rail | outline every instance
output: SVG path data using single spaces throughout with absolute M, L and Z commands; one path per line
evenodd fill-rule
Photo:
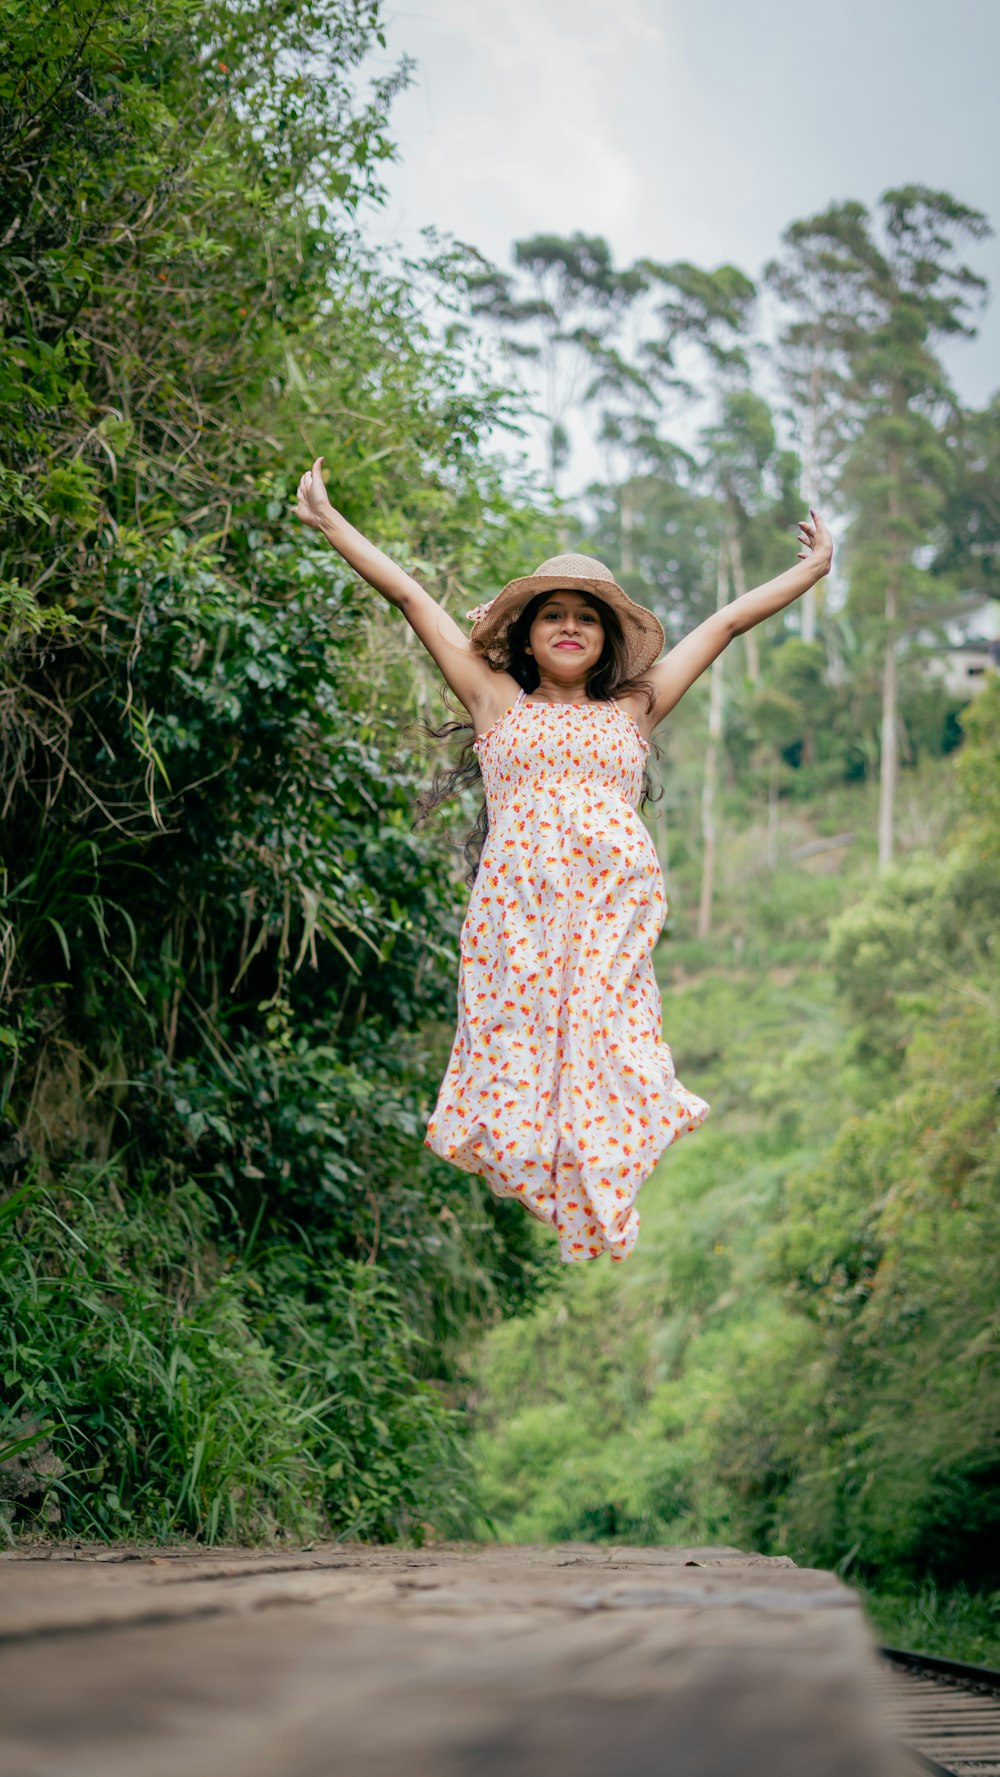
M 878 1680 L 882 1701 L 900 1746 L 915 1766 L 938 1777 L 1000 1777 L 1000 1671 L 937 1657 L 884 1646 L 878 1649 L 882 1663 Z

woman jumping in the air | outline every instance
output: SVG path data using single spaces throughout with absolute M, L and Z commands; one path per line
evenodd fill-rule
M 320 457 L 298 483 L 297 517 L 322 533 L 361 577 L 401 611 L 470 715 L 486 796 L 488 830 L 462 931 L 457 1034 L 424 1145 L 556 1227 L 562 1259 L 626 1258 L 640 1229 L 635 1197 L 667 1144 L 703 1123 L 710 1106 L 677 1081 L 670 1049 L 661 1037 L 661 1005 L 651 957 L 667 911 L 662 876 L 653 843 L 637 812 L 652 732 L 731 640 L 795 600 L 830 570 L 831 535 L 817 512 L 799 525 L 799 564 L 715 612 L 659 660 L 665 637 L 656 616 L 631 600 L 600 561 L 574 554 L 557 556 L 471 612 L 469 636 L 423 588 L 350 525 L 328 502 Z

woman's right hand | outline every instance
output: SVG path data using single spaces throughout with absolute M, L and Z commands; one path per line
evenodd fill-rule
M 318 457 L 299 480 L 294 516 L 311 528 L 318 529 L 351 569 L 394 606 L 400 610 L 480 729 L 485 730 L 505 706 L 511 704 L 519 688 L 509 675 L 495 672 L 485 658 L 471 648 L 469 637 L 449 613 L 414 578 L 364 536 L 328 500 L 322 473 L 323 457 Z
M 336 514 L 328 498 L 322 474 L 323 457 L 318 457 L 302 476 L 298 485 L 295 516 L 309 527 L 322 530 L 336 519 Z

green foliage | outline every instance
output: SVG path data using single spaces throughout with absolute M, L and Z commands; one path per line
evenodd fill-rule
M 974 857 L 986 864 L 995 863 L 1000 852 L 1000 703 L 1000 678 L 993 674 L 981 696 L 964 712 L 962 725 L 969 743 L 957 761 L 957 776 L 969 818 L 969 844 Z
M 994 495 L 997 480 L 1000 449 L 1000 394 L 996 394 L 982 411 L 965 412 L 958 416 L 952 446 L 958 458 L 958 473 L 949 477 L 942 526 L 944 534 L 936 563 L 937 569 L 975 592 L 996 594 L 998 546 L 1000 528 Z
M 331 1529 L 338 1535 L 382 1539 L 419 1535 L 426 1516 L 445 1527 L 468 1529 L 473 1520 L 467 1457 L 459 1442 L 459 1416 L 429 1383 L 413 1381 L 414 1334 L 390 1281 L 377 1268 L 348 1264 L 332 1275 L 300 1248 L 263 1247 L 255 1266 L 219 1241 L 219 1217 L 206 1194 L 182 1178 L 173 1191 L 145 1190 L 119 1171 L 80 1168 L 53 1188 L 31 1190 L 31 1243 L 13 1241 L 10 1210 L 0 1254 L 0 1321 L 4 1327 L 3 1380 L 11 1411 L 42 1419 L 63 1464 L 55 1486 L 65 1530 L 85 1535 L 250 1539 Z
M 1000 727 L 1000 681 L 994 679 L 963 719 L 970 742 L 956 760 L 956 781 L 966 812 L 958 843 L 944 859 L 918 858 L 883 879 L 860 904 L 847 908 L 831 926 L 830 962 L 853 1017 L 860 1052 L 870 1064 L 894 1065 L 905 1052 L 911 1037 L 943 1002 L 950 1003 L 965 976 L 996 965 L 995 937 L 1000 910 L 1000 881 L 991 863 L 995 856 L 996 770 L 1000 762 L 996 738 Z
M 862 1570 L 990 1583 L 993 1570 L 985 1551 L 996 1541 L 1000 1502 L 991 1447 L 998 1406 L 997 1377 L 991 1355 L 997 1281 L 985 1256 L 996 1252 L 1000 1155 L 996 1124 L 995 1072 L 1000 1056 L 996 1007 L 959 1004 L 911 1039 L 903 1090 L 838 1137 L 821 1169 L 798 1183 L 789 1200 L 789 1224 L 778 1243 L 779 1265 L 802 1307 L 824 1332 L 824 1379 L 814 1407 L 823 1461 L 796 1476 L 785 1503 L 787 1533 L 796 1545 L 816 1546 L 825 1559 L 851 1549 Z
M 891 1065 L 904 1051 L 916 1017 L 927 1010 L 927 992 L 945 959 L 938 948 L 948 885 L 940 864 L 930 859 L 912 862 L 883 881 L 862 902 L 845 910 L 831 926 L 830 961 L 853 1016 L 862 1053 L 871 1063 L 881 1059 Z
M 880 1635 L 970 1660 L 995 1658 L 999 1504 L 995 1444 L 1000 1388 L 996 1363 L 1000 1182 L 997 1100 L 1000 1059 L 993 782 L 1000 725 L 1000 685 L 994 679 L 968 712 L 963 753 L 936 768 L 961 795 L 942 857 L 920 856 L 874 884 L 862 874 L 814 879 L 813 940 L 792 962 L 779 943 L 806 883 L 787 871 L 768 926 L 764 898 L 753 908 L 743 973 L 682 943 L 660 953 L 674 960 L 674 984 L 665 991 L 665 1024 L 680 1074 L 710 1100 L 713 1115 L 695 1143 L 681 1143 L 642 1190 L 643 1236 L 630 1264 L 612 1278 L 574 1277 L 537 1311 L 489 1336 L 477 1378 L 484 1499 L 504 1536 L 669 1541 L 723 1540 L 833 1567 L 861 1585 Z M 817 942 L 832 913 L 828 947 Z
M 304 1535 L 319 1523 L 320 1476 L 306 1439 L 309 1406 L 283 1385 L 274 1355 L 257 1334 L 239 1273 L 215 1265 L 205 1274 L 212 1215 L 207 1199 L 185 1180 L 169 1196 L 130 1187 L 127 1213 L 113 1172 L 81 1169 L 65 1177 L 58 1192 L 37 1187 L 30 1195 L 30 1238 L 15 1241 L 9 1215 L 0 1260 L 5 1394 L 14 1407 L 44 1418 L 64 1467 L 57 1488 L 65 1528 L 78 1534 L 255 1538 L 281 1525 Z
M 731 508 L 745 518 L 755 509 L 759 502 L 763 477 L 775 454 L 776 438 L 772 414 L 766 402 L 749 388 L 727 392 L 723 399 L 718 423 L 706 429 L 703 439 L 710 459 L 712 480 Z
M 257 1536 L 324 1525 L 346 1536 L 421 1535 L 420 1526 L 472 1521 L 454 1414 L 441 1396 L 468 1326 L 509 1312 L 539 1289 L 544 1273 L 524 1225 L 421 1143 L 451 1038 L 462 884 L 443 830 L 411 831 L 413 803 L 430 767 L 412 725 L 437 695 L 392 612 L 374 607 L 323 542 L 292 523 L 289 506 L 302 463 L 325 449 L 336 497 L 453 605 L 470 603 L 550 545 L 550 522 L 506 482 L 485 441 L 512 418 L 508 400 L 454 344 L 441 263 L 380 266 L 360 243 L 353 221 L 391 151 L 386 108 L 406 69 L 360 93 L 357 69 L 380 37 L 376 4 L 289 10 L 165 0 L 132 15 L 98 1 L 48 28 L 28 0 L 12 8 L 0 99 L 0 269 L 4 655 L 3 1096 L 6 1135 L 0 1158 L 10 1188 L 30 1177 L 4 1273 L 19 1355 L 1 1398 L 15 1416 L 49 1410 L 65 1523 L 144 1535 Z
M 963 1585 L 943 1593 L 931 1580 L 883 1592 L 862 1591 L 862 1598 L 876 1634 L 881 1643 L 969 1663 L 996 1667 L 1000 1645 L 1000 1595 L 971 1592 Z

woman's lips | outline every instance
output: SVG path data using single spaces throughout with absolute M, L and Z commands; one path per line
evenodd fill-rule
M 564 641 L 553 645 L 558 648 L 572 648 L 578 651 L 582 650 L 582 645 L 574 642 Z

